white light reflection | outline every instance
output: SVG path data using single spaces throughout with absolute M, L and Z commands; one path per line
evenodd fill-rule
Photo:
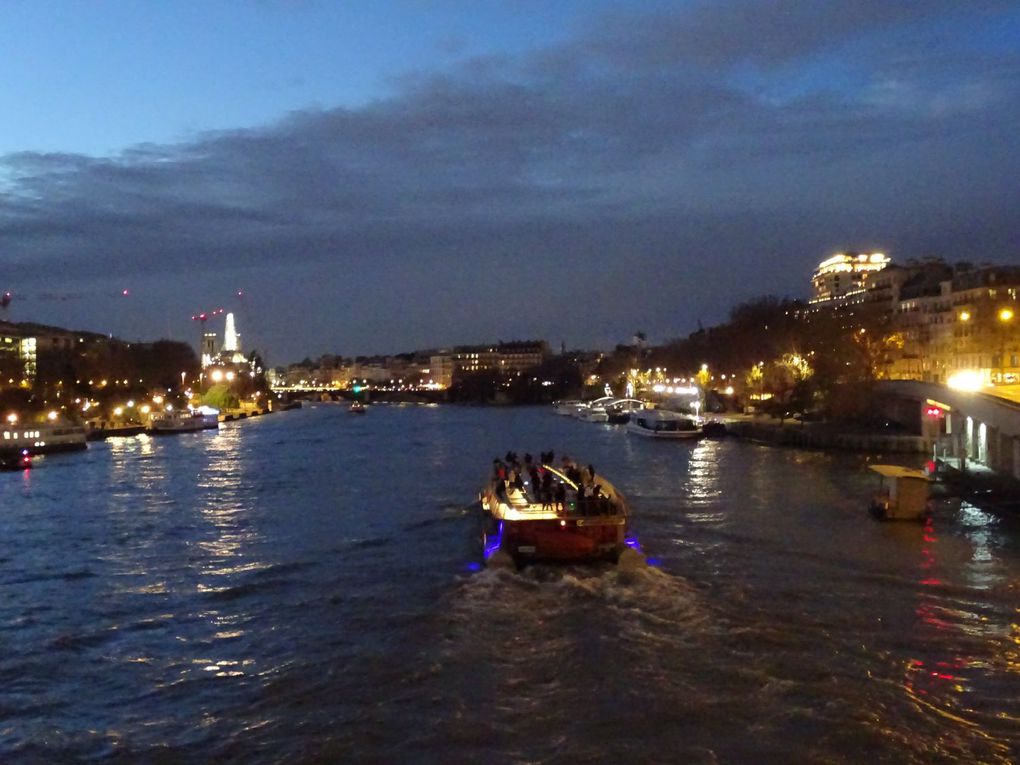
M 986 590 L 1005 584 L 1005 573 L 1001 564 L 994 554 L 993 543 L 998 523 L 997 518 L 985 511 L 966 502 L 961 502 L 957 517 L 959 524 L 965 528 L 967 537 L 973 545 L 970 562 L 966 568 L 970 576 L 969 586 L 979 589 Z
M 710 439 L 701 439 L 692 450 L 688 466 L 687 499 L 692 509 L 697 508 L 698 512 L 689 512 L 688 517 L 699 522 L 718 522 L 724 519 L 725 514 L 717 501 L 721 495 L 719 460 L 720 442 Z

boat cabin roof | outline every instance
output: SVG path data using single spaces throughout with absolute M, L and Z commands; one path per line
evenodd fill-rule
M 884 477 L 900 479 L 917 479 L 929 481 L 930 479 L 924 472 L 917 470 L 895 465 L 870 465 L 870 469 Z
M 652 420 L 677 422 L 682 421 L 694 421 L 692 416 L 679 413 L 671 410 L 659 409 L 643 409 L 635 414 L 646 420 Z

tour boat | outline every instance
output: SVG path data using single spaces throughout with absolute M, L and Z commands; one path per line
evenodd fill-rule
M 366 414 L 366 407 L 361 401 L 355 401 L 350 404 L 348 410 L 350 413 L 361 414 Z
M 536 467 L 543 475 L 547 472 L 552 476 L 552 496 L 544 496 L 531 485 L 530 478 L 517 482 L 494 476 L 480 493 L 484 527 L 482 537 L 484 558 L 488 566 L 521 566 L 530 562 L 581 562 L 612 561 L 623 567 L 639 566 L 645 562 L 634 540 L 628 538 L 629 506 L 622 494 L 602 475 L 590 475 L 587 470 L 576 471 L 570 465 L 560 469 L 544 464 Z M 525 470 L 520 475 L 527 476 L 529 471 Z
M 32 466 L 32 459 L 31 455 L 27 449 L 24 449 L 19 452 L 0 453 L 0 470 L 6 471 L 30 469 Z
M 664 439 L 696 439 L 702 437 L 703 433 L 702 428 L 695 419 L 667 410 L 655 409 L 653 410 L 643 410 L 633 413 L 626 427 L 629 432 L 648 437 Z
M 0 453 L 20 453 L 27 449 L 29 454 L 42 454 L 54 452 L 87 449 L 85 427 L 62 422 L 49 423 L 13 424 L 4 427 L 0 434 Z
M 218 414 L 213 410 L 208 410 L 204 412 L 200 410 L 192 411 L 177 411 L 160 413 L 152 417 L 149 426 L 149 432 L 156 434 L 172 434 L 198 431 L 208 429 L 215 429 L 219 428 Z

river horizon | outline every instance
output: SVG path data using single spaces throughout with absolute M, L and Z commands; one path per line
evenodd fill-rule
M 30 472 L 0 474 L 0 642 L 0 759 L 11 762 L 95 761 L 366 762 L 861 762 L 1014 762 L 1020 749 L 1020 517 L 992 514 L 965 503 L 939 503 L 929 524 L 877 524 L 865 511 L 875 481 L 866 455 L 779 448 L 728 439 L 665 443 L 629 435 L 621 428 L 558 417 L 547 407 L 374 406 L 357 417 L 339 405 L 320 405 L 222 425 L 221 430 L 155 439 L 146 436 L 93 443 L 85 453 L 44 456 Z M 633 511 L 632 531 L 655 566 L 632 574 L 606 566 L 534 566 L 518 572 L 480 570 L 477 495 L 494 458 L 510 451 L 554 451 L 593 465 L 626 495 Z

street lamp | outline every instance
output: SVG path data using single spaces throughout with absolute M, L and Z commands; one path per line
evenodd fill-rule
M 999 383 L 1002 384 L 1004 380 L 1006 341 L 1006 327 L 1014 319 L 1014 312 L 1012 308 L 1004 307 L 997 312 L 997 316 L 1000 326 L 999 332 L 1000 336 L 999 373 Z

